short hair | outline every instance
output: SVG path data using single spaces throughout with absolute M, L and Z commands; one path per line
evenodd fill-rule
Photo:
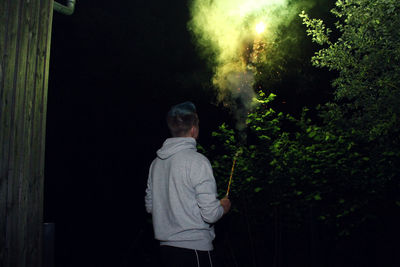
M 188 101 L 172 106 L 167 115 L 167 123 L 171 133 L 173 137 L 182 137 L 186 135 L 193 126 L 198 126 L 199 121 L 195 106 L 191 101 Z

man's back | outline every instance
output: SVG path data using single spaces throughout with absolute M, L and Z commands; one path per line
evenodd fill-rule
M 162 245 L 168 245 L 178 247 L 200 250 L 212 250 L 212 241 L 215 237 L 214 230 L 210 225 L 222 217 L 224 211 L 217 197 L 215 180 L 213 176 L 211 166 L 207 158 L 196 151 L 196 143 L 195 139 L 186 137 L 180 137 L 176 138 L 170 138 L 166 140 L 161 149 L 157 151 L 157 157 L 153 162 L 150 168 L 148 187 L 146 191 L 146 205 L 147 211 L 152 213 L 154 230 L 156 239 L 160 240 Z

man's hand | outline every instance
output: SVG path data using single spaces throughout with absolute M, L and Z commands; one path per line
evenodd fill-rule
M 229 211 L 231 207 L 231 203 L 229 199 L 227 198 L 229 197 L 224 197 L 224 198 L 220 200 L 220 203 L 224 210 L 224 214 L 228 213 L 228 211 Z

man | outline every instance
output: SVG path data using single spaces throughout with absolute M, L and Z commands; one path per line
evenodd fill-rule
M 167 123 L 173 137 L 166 140 L 163 145 L 157 152 L 157 157 L 152 163 L 150 167 L 145 199 L 146 209 L 152 216 L 155 238 L 160 241 L 162 258 L 166 266 L 176 267 L 205 266 L 213 266 L 212 253 L 213 247 L 212 242 L 215 236 L 213 224 L 229 211 L 231 204 L 228 198 L 218 200 L 215 180 L 213 174 L 211 165 L 207 158 L 196 151 L 196 140 L 199 134 L 199 121 L 194 103 L 185 102 L 172 107 L 167 116 Z

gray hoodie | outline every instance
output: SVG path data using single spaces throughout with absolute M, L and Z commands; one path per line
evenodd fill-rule
M 211 165 L 207 158 L 196 151 L 196 139 L 188 137 L 180 137 L 176 138 L 170 138 L 165 141 L 161 149 L 157 150 L 157 157 L 152 163 L 150 167 L 145 199 L 146 211 L 152 214 L 155 238 L 160 241 L 160 245 L 167 245 L 184 248 L 207 251 L 213 249 L 212 242 L 215 236 L 214 229 L 210 224 L 214 223 L 223 216 L 223 209 L 217 197 L 216 185 L 212 170 Z

